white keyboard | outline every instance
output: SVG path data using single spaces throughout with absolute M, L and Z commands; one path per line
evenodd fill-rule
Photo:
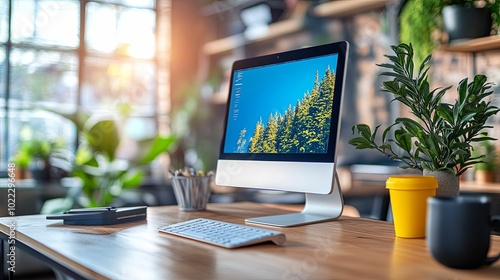
M 286 239 L 285 235 L 281 232 L 236 224 L 203 218 L 198 218 L 187 221 L 160 227 L 158 229 L 159 231 L 219 246 L 227 248 L 235 248 L 264 242 L 271 241 L 278 245 L 282 245 Z

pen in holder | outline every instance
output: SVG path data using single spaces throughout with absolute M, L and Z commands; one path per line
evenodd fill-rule
M 198 174 L 194 174 L 178 172 L 170 173 L 169 176 L 171 180 L 175 196 L 180 210 L 185 211 L 200 211 L 205 210 L 208 201 L 211 194 L 211 185 L 214 175 L 212 171 L 206 174 L 198 172 Z

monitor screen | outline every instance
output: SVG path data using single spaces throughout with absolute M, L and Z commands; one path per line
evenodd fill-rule
M 224 174 L 216 176 L 217 183 L 227 185 L 319 193 L 327 193 L 331 191 L 336 145 L 340 123 L 341 101 L 348 46 L 346 42 L 340 42 L 240 60 L 233 63 L 225 123 L 221 145 L 217 171 Z M 258 179 L 242 180 L 245 173 L 267 177 L 263 172 L 274 173 L 276 178 L 294 177 L 290 173 L 308 172 L 308 168 L 316 169 L 325 180 L 320 188 L 301 186 L 298 180 L 289 184 L 274 184 L 277 179 L 267 183 Z
M 229 109 L 230 113 L 226 128 L 226 136 L 224 146 L 224 153 L 288 154 L 327 154 L 330 136 L 332 110 L 338 54 L 332 54 L 323 56 L 237 70 L 233 76 Z

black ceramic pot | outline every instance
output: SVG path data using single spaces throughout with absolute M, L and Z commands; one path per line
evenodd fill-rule
M 442 12 L 445 31 L 447 32 L 450 43 L 488 36 L 491 34 L 492 24 L 492 18 L 490 9 L 486 8 L 470 8 L 460 5 L 451 5 L 443 8 Z
M 46 160 L 38 158 L 34 158 L 30 166 L 31 176 L 32 174 L 33 179 L 37 180 L 38 181 L 50 181 L 51 177 L 50 170 L 52 169 L 48 160 Z

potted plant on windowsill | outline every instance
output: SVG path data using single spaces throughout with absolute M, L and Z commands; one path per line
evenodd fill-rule
M 15 165 L 15 178 L 18 180 L 27 179 L 28 177 L 28 168 L 30 161 L 30 156 L 26 150 L 22 149 L 20 149 L 9 161 Z
M 27 164 L 33 178 L 38 181 L 47 181 L 51 180 L 51 161 L 50 163 L 51 156 L 54 150 L 58 147 L 58 143 L 44 139 L 35 137 L 35 138 L 24 141 L 21 143 L 20 148 L 15 159 L 20 160 Z
M 404 43 L 392 47 L 395 56 L 387 55 L 391 63 L 385 63 L 378 66 L 392 70 L 381 74 L 392 79 L 383 83 L 383 89 L 393 95 L 393 100 L 398 101 L 409 109 L 415 118 L 401 117 L 397 118 L 394 123 L 385 129 L 380 142 L 376 135 L 380 125 L 372 130 L 367 124 L 360 124 L 353 126 L 352 131 L 360 135 L 348 141 L 358 149 L 375 149 L 392 159 L 400 161 L 404 164 L 403 168 L 412 168 L 423 170 L 424 174 L 436 176 L 439 185 L 436 196 L 455 196 L 459 194 L 459 176 L 475 164 L 481 162 L 481 156 L 472 155 L 473 144 L 496 139 L 480 134 L 487 128 L 491 128 L 486 123 L 487 119 L 496 114 L 500 109 L 488 102 L 488 97 L 492 94 L 491 83 L 487 83 L 487 77 L 483 75 L 476 75 L 471 83 L 465 78 L 458 85 L 458 99 L 452 104 L 444 103 L 441 99 L 450 87 L 430 89 L 427 75 L 431 56 L 427 56 L 416 72 L 414 70 L 413 47 Z M 449 183 L 448 188 L 444 183 Z M 391 133 L 394 137 L 388 137 Z

